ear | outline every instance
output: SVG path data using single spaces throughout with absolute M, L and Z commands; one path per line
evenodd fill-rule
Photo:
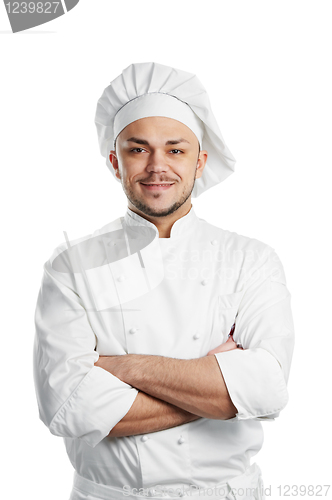
M 207 151 L 206 150 L 202 150 L 199 154 L 197 163 L 195 179 L 197 179 L 201 177 L 207 161 L 208 155 Z
M 109 154 L 109 159 L 115 172 L 115 176 L 119 179 L 121 179 L 121 175 L 120 174 L 118 161 L 115 150 L 111 150 Z

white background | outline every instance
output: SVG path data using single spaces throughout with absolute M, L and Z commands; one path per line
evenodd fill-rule
M 263 472 L 265 486 L 271 485 L 272 498 L 279 498 L 278 485 L 331 485 L 331 329 L 329 317 L 331 310 L 331 119 L 332 113 L 331 90 L 332 5 L 330 1 L 212 1 L 82 0 L 70 13 L 47 24 L 22 33 L 11 34 L 4 4 L 0 4 L 1 77 L 0 81 L 2 260 L 1 284 L 2 294 L 1 420 L 1 453 L 6 467 L 1 496 L 7 499 L 61 500 L 69 498 L 73 474 L 62 439 L 52 435 L 39 419 L 32 374 L 32 349 L 34 333 L 34 311 L 42 275 L 42 266 L 67 232 L 69 239 L 85 235 L 124 214 L 127 202 L 120 185 L 113 178 L 99 152 L 94 121 L 95 107 L 104 87 L 132 62 L 154 61 L 195 73 L 207 89 L 224 138 L 237 161 L 236 172 L 224 182 L 193 200 L 196 215 L 220 227 L 262 240 L 275 248 L 283 263 L 292 300 L 297 339 L 289 384 L 290 401 L 276 421 L 264 424 L 265 442 L 262 450 L 255 458 Z

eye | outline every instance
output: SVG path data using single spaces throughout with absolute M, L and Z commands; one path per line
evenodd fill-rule
M 184 152 L 178 149 L 174 149 L 169 152 L 176 154 L 182 153 Z
M 134 152 L 135 152 L 139 153 L 143 151 L 146 151 L 142 148 L 136 147 L 138 148 L 133 148 L 129 151 Z

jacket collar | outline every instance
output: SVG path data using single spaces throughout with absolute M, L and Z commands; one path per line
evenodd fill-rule
M 175 221 L 171 229 L 170 238 L 158 238 L 162 240 L 175 239 L 181 237 L 195 230 L 199 220 L 194 210 L 193 204 L 191 208 L 187 214 L 180 218 Z M 139 229 L 140 226 L 150 227 L 152 229 L 157 233 L 157 237 L 159 237 L 157 226 L 135 212 L 133 212 L 128 206 L 126 212 L 124 216 L 124 223 L 133 228 L 136 226 Z

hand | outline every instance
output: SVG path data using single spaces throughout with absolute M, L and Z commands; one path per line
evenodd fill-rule
M 227 340 L 227 341 L 213 349 L 208 352 L 207 355 L 213 355 L 213 354 L 227 351 L 236 349 L 240 349 L 243 350 L 243 347 L 238 347 L 236 342 L 234 340 L 232 335 L 229 335 L 229 337 Z

